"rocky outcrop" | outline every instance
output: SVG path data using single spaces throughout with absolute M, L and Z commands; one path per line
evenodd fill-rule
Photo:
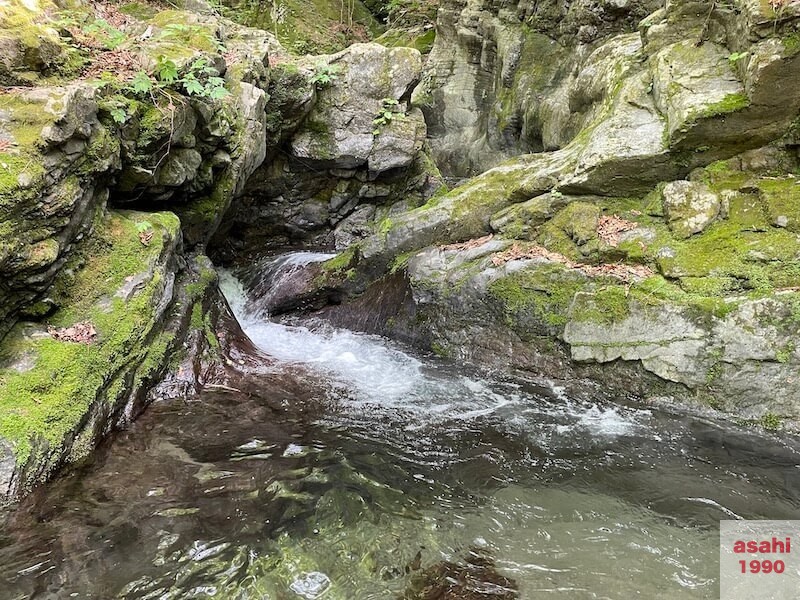
M 444 3 L 437 20 L 437 37 L 427 65 L 422 84 L 415 93 L 414 101 L 424 112 L 429 126 L 435 159 L 445 173 L 460 176 L 473 175 L 497 164 L 505 158 L 522 153 L 557 149 L 570 141 L 593 116 L 621 72 L 637 60 L 636 37 L 625 37 L 598 48 L 597 43 L 615 33 L 635 31 L 638 21 L 660 6 L 656 1 L 610 3 L 584 2 L 569 3 L 520 1 L 506 4 L 452 0 Z
M 216 288 L 216 272 L 204 253 L 214 235 L 236 224 L 224 216 L 263 211 L 250 224 L 260 226 L 277 199 L 260 197 L 240 209 L 237 199 L 269 185 L 288 200 L 278 209 L 293 215 L 294 204 L 325 207 L 319 223 L 305 207 L 300 228 L 315 233 L 317 226 L 341 248 L 373 232 L 376 213 L 398 203 L 403 208 L 424 202 L 439 184 L 439 176 L 424 150 L 425 125 L 420 113 L 406 104 L 422 67 L 418 51 L 365 45 L 313 60 L 270 60 L 271 55 L 285 56 L 276 41 L 267 33 L 240 27 L 200 5 L 195 12 L 165 11 L 144 20 L 121 18 L 120 49 L 87 58 L 133 64 L 141 70 L 97 81 L 76 81 L 11 91 L 0 95 L 0 270 L 0 340 L 0 498 L 22 494 L 66 465 L 80 463 L 111 430 L 128 424 L 157 395 L 191 396 L 202 384 L 210 365 L 225 363 L 216 324 L 227 313 Z M 39 10 L 34 25 L 48 28 L 53 20 Z M 321 68 L 329 69 L 331 86 L 324 83 Z M 50 73 L 42 68 L 29 84 Z M 319 134 L 322 124 L 329 128 L 329 136 Z M 166 376 L 156 392 L 148 392 Z
M 775 176 L 779 169 L 793 170 L 798 163 L 795 149 L 761 148 L 692 172 L 688 179 L 659 184 L 638 198 L 571 194 L 552 189 L 569 161 L 566 152 L 537 155 L 491 172 L 417 209 L 393 218 L 386 228 L 328 264 L 331 273 L 316 285 L 364 295 L 344 307 L 327 309 L 336 322 L 403 338 L 457 359 L 563 377 L 588 376 L 648 397 L 671 394 L 756 420 L 782 418 L 794 423 L 800 416 L 794 373 L 800 361 L 794 342 L 798 304 L 796 258 L 800 253 L 800 240 L 789 228 L 789 219 L 770 216 L 770 198 L 783 198 L 784 213 L 797 197 L 797 180 L 793 175 Z M 397 288 L 396 278 L 405 273 L 406 287 Z M 354 318 L 358 310 L 382 316 Z M 376 308 L 375 299 L 380 297 L 391 306 Z M 777 398 L 774 389 L 788 390 Z
M 607 156 L 626 147 L 624 141 L 641 144 L 651 161 L 665 148 L 689 153 L 705 146 L 725 145 L 733 154 L 748 147 L 757 147 L 781 135 L 798 111 L 789 77 L 795 66 L 795 5 L 789 5 L 778 15 L 755 0 L 739 0 L 732 6 L 690 2 L 672 2 L 641 21 L 639 34 L 610 35 L 635 28 L 637 20 L 658 6 L 632 2 L 619 7 L 570 5 L 569 13 L 586 14 L 602 21 L 602 27 L 568 19 L 537 28 L 535 14 L 548 9 L 539 2 L 534 9 L 521 2 L 514 13 L 486 3 L 450 3 L 439 12 L 439 33 L 421 86 L 415 91 L 414 102 L 426 113 L 434 156 L 446 174 L 472 175 L 520 153 L 562 149 L 604 115 L 593 139 L 607 138 L 598 150 Z M 706 156 L 683 156 L 697 167 Z
M 284 131 L 285 149 L 266 162 L 250 180 L 237 213 L 232 217 L 227 239 L 255 251 L 301 244 L 342 249 L 372 233 L 385 215 L 424 203 L 442 185 L 439 173 L 427 154 L 425 143 L 426 127 L 420 110 L 407 107 L 408 98 L 421 73 L 421 58 L 418 51 L 408 48 L 388 49 L 376 44 L 356 44 L 338 54 L 316 59 L 316 63 L 301 63 L 296 69 L 307 73 L 306 78 L 318 82 L 309 102 L 293 102 L 304 114 L 295 131 Z M 322 75 L 326 84 L 318 83 Z

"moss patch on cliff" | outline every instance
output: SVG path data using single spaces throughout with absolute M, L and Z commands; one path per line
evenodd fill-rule
M 556 328 L 563 327 L 567 322 L 567 312 L 576 293 L 586 287 L 589 283 L 586 277 L 577 272 L 566 269 L 560 265 L 545 264 L 531 266 L 502 277 L 491 283 L 488 289 L 490 297 L 498 301 L 507 321 L 512 328 L 521 320 L 534 319 L 547 327 Z
M 151 346 L 146 340 L 155 327 L 155 311 L 164 283 L 156 266 L 167 244 L 178 235 L 179 222 L 173 214 L 112 213 L 96 224 L 96 235 L 84 248 L 81 256 L 70 269 L 65 269 L 53 292 L 61 308 L 41 325 L 32 329 L 21 324 L 12 331 L 4 345 L 0 373 L 0 435 L 12 443 L 19 464 L 24 464 L 33 450 L 48 446 L 53 450 L 83 426 L 90 407 L 121 371 L 134 371 L 139 364 L 150 364 L 149 371 L 163 358 L 166 346 L 162 342 Z M 89 343 L 59 339 L 46 331 L 48 327 L 58 330 L 87 322 L 91 323 L 97 334 Z M 146 246 L 139 238 L 142 232 L 153 233 Z M 157 358 L 158 348 L 164 350 Z

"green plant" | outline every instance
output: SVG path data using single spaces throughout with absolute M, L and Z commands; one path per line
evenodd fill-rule
M 337 77 L 341 70 L 340 65 L 320 63 L 315 68 L 315 72 L 310 79 L 311 83 L 319 87 L 327 87 L 337 80 Z
M 749 52 L 736 52 L 731 54 L 727 57 L 729 61 L 732 66 L 742 59 L 748 56 Z
M 224 86 L 225 82 L 223 78 L 219 77 L 216 70 L 203 58 L 199 58 L 193 62 L 188 71 L 179 81 L 182 85 L 188 95 L 205 97 L 216 100 L 226 97 L 230 93 Z
M 95 19 L 93 22 L 83 28 L 83 31 L 86 35 L 98 38 L 106 49 L 113 50 L 123 43 L 126 39 L 126 34 L 112 26 L 105 19 Z
M 130 82 L 129 89 L 139 95 L 151 94 L 155 91 L 161 91 L 168 86 L 176 90 L 185 92 L 188 96 L 198 96 L 216 100 L 222 99 L 231 93 L 225 88 L 225 80 L 218 76 L 216 69 L 209 65 L 207 60 L 203 58 L 196 59 L 182 77 L 175 62 L 163 56 L 158 56 L 154 72 L 152 76 L 144 71 L 139 71 Z
M 772 431 L 779 429 L 781 422 L 781 417 L 773 413 L 769 412 L 761 416 L 760 422 L 761 426 L 765 429 Z
M 113 50 L 122 44 L 127 38 L 126 34 L 108 23 L 105 19 L 95 19 L 89 22 L 86 13 L 74 11 L 62 11 L 54 23 L 58 27 L 68 31 L 78 44 L 72 47 L 78 48 L 82 44 L 86 46 L 86 39 L 82 43 L 80 39 L 82 37 L 92 41 L 89 46 L 99 44 L 107 50 Z
M 400 108 L 400 104 L 395 98 L 384 98 L 382 101 L 382 106 L 380 111 L 377 116 L 372 122 L 375 127 L 373 131 L 373 135 L 379 135 L 383 129 L 380 129 L 395 120 L 404 118 L 406 116 L 401 112 L 397 112 Z

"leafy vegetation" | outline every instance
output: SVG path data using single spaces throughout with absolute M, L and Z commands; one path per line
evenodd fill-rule
M 315 72 L 310 79 L 311 83 L 318 87 L 323 88 L 327 87 L 337 80 L 341 70 L 341 66 L 334 64 L 318 63 L 315 68 Z
M 128 88 L 133 93 L 139 95 L 151 94 L 155 91 L 169 88 L 185 93 L 190 96 L 197 96 L 217 100 L 227 97 L 230 92 L 226 89 L 224 79 L 218 76 L 217 71 L 211 66 L 205 58 L 198 58 L 189 67 L 185 74 L 180 75 L 177 63 L 162 55 L 158 59 L 152 76 L 142 70 L 136 73 Z M 111 114 L 117 122 L 120 115 L 118 111 Z
M 382 107 L 376 118 L 372 122 L 375 127 L 373 131 L 373 135 L 378 135 L 382 132 L 382 128 L 390 124 L 393 120 L 405 118 L 405 114 L 399 111 L 402 110 L 399 103 L 395 98 L 384 98 L 382 101 Z

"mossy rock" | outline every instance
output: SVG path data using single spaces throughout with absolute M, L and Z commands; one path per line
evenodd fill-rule
M 325 0 L 286 0 L 274 6 L 265 0 L 225 0 L 222 14 L 241 24 L 266 30 L 274 34 L 285 48 L 294 54 L 320 54 L 336 52 L 355 42 L 362 42 L 380 34 L 382 30 L 380 25 L 361 0 L 357 0 L 343 11 L 343 5 L 339 1 Z
M 579 260 L 597 253 L 600 246 L 600 242 L 597 232 L 598 221 L 601 215 L 600 207 L 591 203 L 576 201 L 568 205 L 560 211 L 546 224 L 541 229 L 537 241 L 550 250 L 560 253 L 574 260 Z
M 62 270 L 51 294 L 59 309 L 35 327 L 19 323 L 3 343 L 0 372 L 0 436 L 11 444 L 18 466 L 29 465 L 32 469 L 41 460 L 54 467 L 74 434 L 87 425 L 87 418 L 96 402 L 115 403 L 109 384 L 126 372 L 140 377 L 164 364 L 170 335 L 160 333 L 158 306 L 164 301 L 167 272 L 164 261 L 169 259 L 179 238 L 179 221 L 172 213 L 145 213 L 112 212 L 95 224 L 95 234 L 70 267 Z M 91 323 L 97 335 L 89 343 L 59 338 L 47 331 L 62 330 L 80 323 Z M 124 386 L 117 386 L 122 394 Z
M 778 178 L 760 179 L 756 184 L 760 195 L 765 205 L 767 214 L 771 225 L 784 228 L 793 232 L 800 232 L 800 179 L 792 176 Z
M 498 302 L 507 324 L 513 329 L 524 330 L 539 334 L 558 333 L 568 321 L 567 314 L 576 293 L 593 285 L 583 274 L 552 263 L 529 264 L 522 269 L 504 275 L 494 280 L 488 287 L 488 296 Z
M 70 62 L 71 50 L 52 25 L 47 13 L 54 10 L 54 5 L 46 0 L 33 0 L 24 2 L 20 0 L 6 0 L 0 12 L 0 85 L 28 85 L 38 82 L 42 77 L 54 75 L 64 71 Z

